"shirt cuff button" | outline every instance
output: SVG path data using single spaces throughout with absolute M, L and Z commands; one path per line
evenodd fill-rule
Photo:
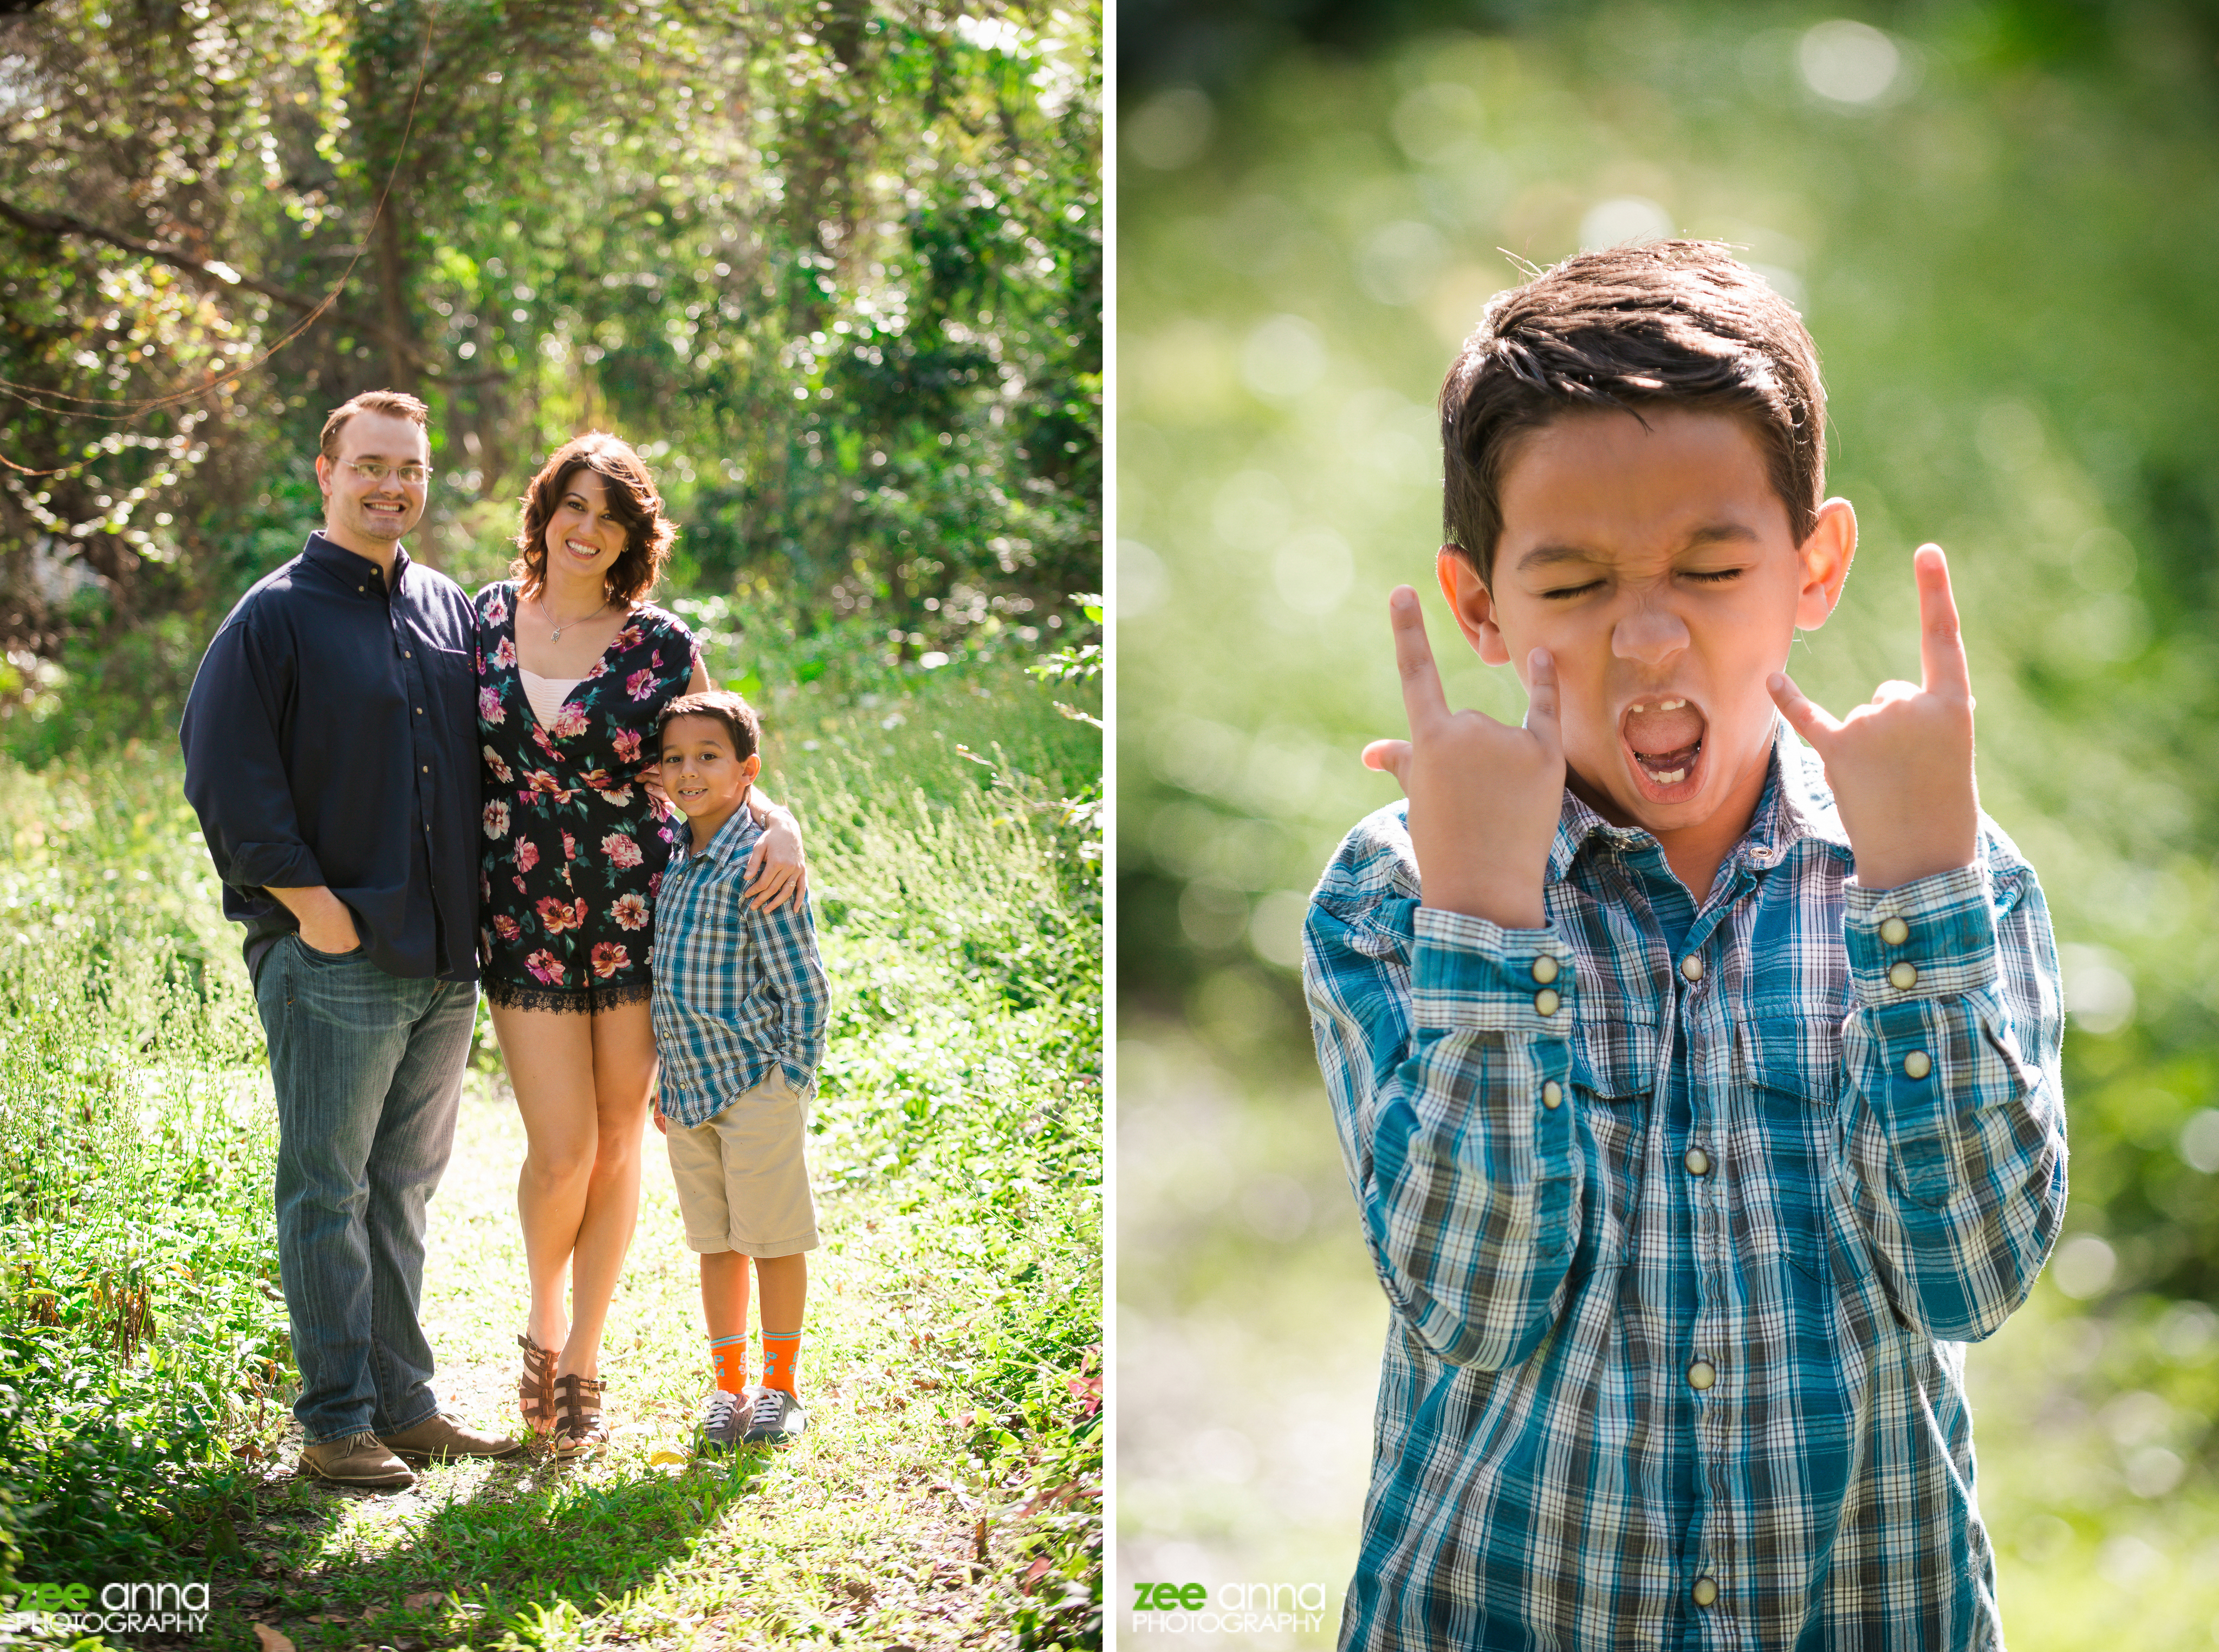
M 1556 979 L 1559 972 L 1559 965 L 1553 957 L 1544 955 L 1536 958 L 1532 967 L 1532 978 L 1538 984 L 1547 985 Z
M 1552 1016 L 1557 1013 L 1561 1003 L 1560 996 L 1552 989 L 1545 987 L 1534 996 L 1533 1006 L 1538 1014 L 1545 1018 Z
M 1902 1069 L 1905 1076 L 1913 1080 L 1924 1080 L 1931 1072 L 1932 1064 L 1930 1056 L 1924 1051 L 1913 1051 L 1905 1057 Z
M 1918 979 L 1917 967 L 1907 962 L 1898 962 L 1889 968 L 1888 979 L 1891 984 L 1899 991 L 1909 991 Z
M 1909 939 L 1909 928 L 1905 920 L 1899 916 L 1891 916 L 1882 922 L 1880 929 L 1880 939 L 1888 946 L 1901 946 Z

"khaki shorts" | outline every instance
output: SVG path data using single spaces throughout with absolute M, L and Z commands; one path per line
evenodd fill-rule
M 734 1252 L 771 1259 L 817 1248 L 819 1241 L 804 1149 L 808 1104 L 779 1068 L 773 1072 L 704 1124 L 691 1127 L 667 1119 L 668 1152 L 690 1249 L 703 1253 Z

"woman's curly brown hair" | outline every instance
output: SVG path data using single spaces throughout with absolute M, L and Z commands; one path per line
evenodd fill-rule
M 605 581 L 611 602 L 629 605 L 644 597 L 657 583 L 677 526 L 662 514 L 662 499 L 643 462 L 631 445 L 610 433 L 596 432 L 573 439 L 553 453 L 530 484 L 524 497 L 521 527 L 516 541 L 519 554 L 508 570 L 526 593 L 544 585 L 546 567 L 545 530 L 574 473 L 588 469 L 604 479 L 611 509 L 626 531 L 626 545 L 610 568 Z

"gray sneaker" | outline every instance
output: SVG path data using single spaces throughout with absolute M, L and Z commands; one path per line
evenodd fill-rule
M 741 1439 L 742 1444 L 779 1445 L 790 1444 L 805 1430 L 807 1418 L 796 1396 L 779 1388 L 763 1388 L 759 1392 Z
M 303 1445 L 301 1451 L 299 1472 L 341 1485 L 397 1489 L 411 1487 L 416 1479 L 406 1463 L 366 1430 L 347 1438 Z
M 705 1448 L 712 1450 L 735 1448 L 742 1440 L 743 1432 L 750 1412 L 752 1398 L 759 1390 L 751 1383 L 744 1394 L 737 1394 L 713 1388 L 702 1404 L 698 1429 Z

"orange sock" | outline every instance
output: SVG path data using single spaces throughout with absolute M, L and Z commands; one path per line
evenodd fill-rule
M 737 1394 L 743 1393 L 747 1386 L 747 1351 L 744 1333 L 711 1340 L 710 1351 L 715 1375 L 715 1387 L 720 1390 Z
M 766 1329 L 761 1332 L 763 1381 L 765 1386 L 778 1388 L 798 1398 L 798 1364 L 802 1332 L 799 1328 L 788 1333 L 772 1333 Z

